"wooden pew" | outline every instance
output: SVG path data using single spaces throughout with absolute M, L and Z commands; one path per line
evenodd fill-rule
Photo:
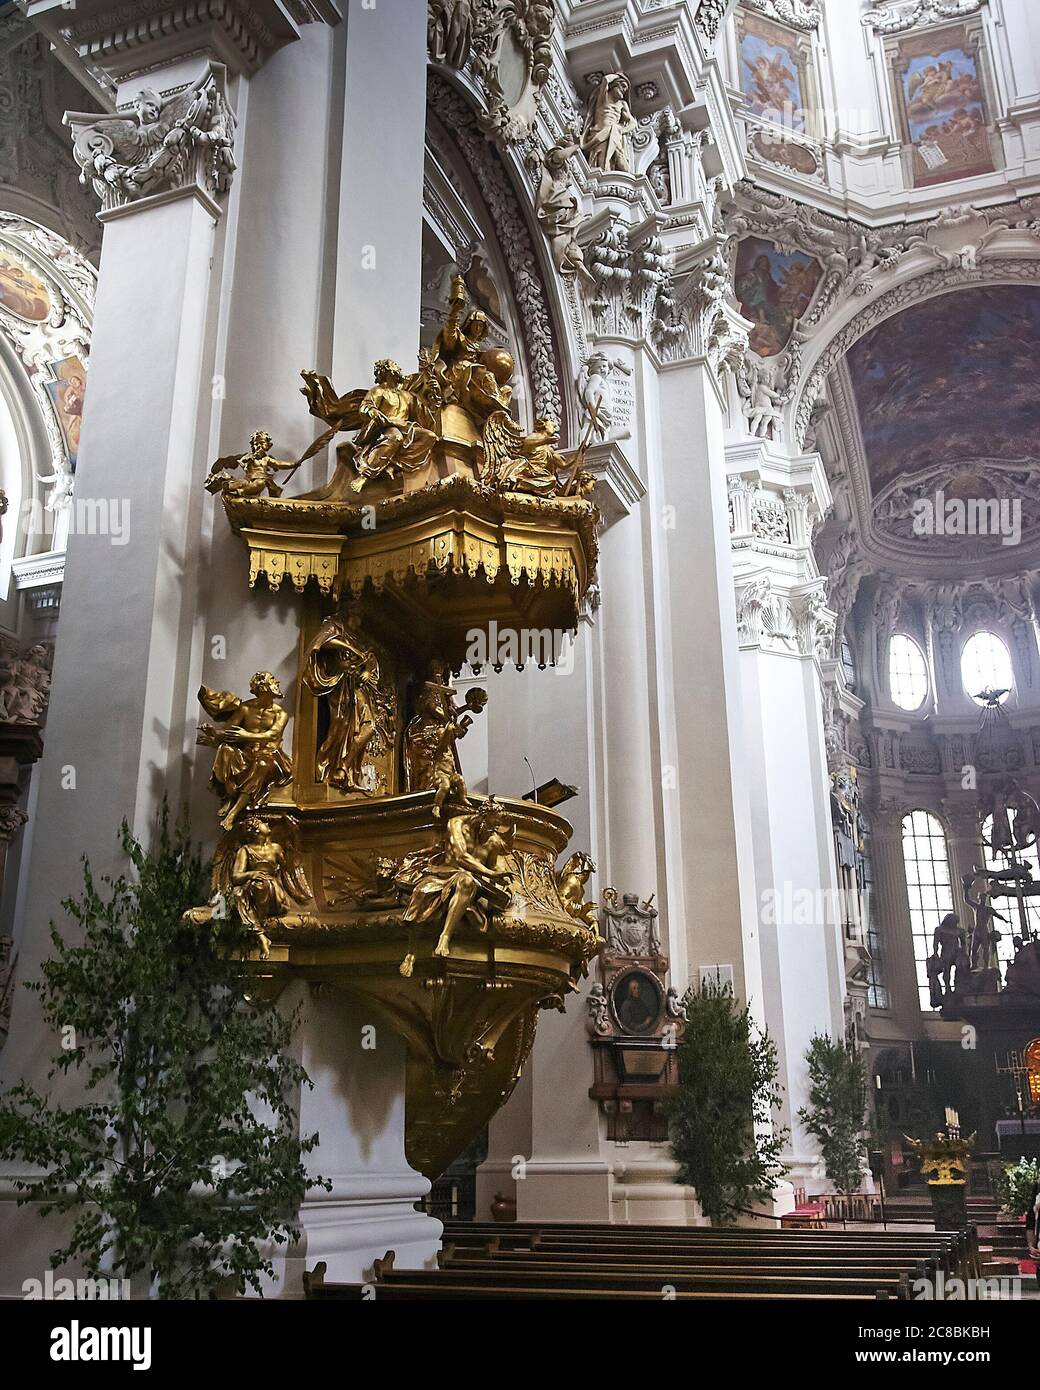
M 392 1251 L 376 1265 L 370 1284 L 326 1285 L 321 1266 L 305 1282 L 308 1298 L 446 1299 L 589 1299 L 612 1298 L 750 1299 L 911 1298 L 916 1281 L 934 1281 L 939 1271 L 949 1276 L 971 1277 L 979 1259 L 976 1233 L 835 1231 L 521 1223 L 451 1223 L 446 1223 L 446 1243 L 435 1270 L 395 1270 Z

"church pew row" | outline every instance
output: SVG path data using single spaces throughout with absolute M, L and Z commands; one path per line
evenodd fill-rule
M 308 1299 L 388 1302 L 392 1301 L 445 1300 L 513 1301 L 522 1300 L 594 1300 L 623 1298 L 635 1301 L 662 1301 L 662 1292 L 599 1290 L 571 1289 L 548 1292 L 537 1287 L 509 1288 L 484 1285 L 478 1288 L 441 1282 L 434 1284 L 424 1281 L 406 1282 L 376 1284 L 373 1297 L 372 1286 L 343 1284 L 326 1285 L 308 1292 Z M 731 1301 L 735 1298 L 745 1301 L 858 1301 L 889 1297 L 886 1293 L 867 1294 L 779 1293 L 750 1290 L 745 1292 L 676 1291 L 675 1301 Z
M 937 1273 L 968 1278 L 979 1271 L 979 1246 L 976 1232 L 889 1232 L 517 1223 L 447 1223 L 444 1244 L 435 1270 L 394 1270 L 393 1251 L 375 1263 L 374 1278 L 366 1285 L 326 1284 L 321 1264 L 304 1280 L 308 1298 L 448 1299 L 570 1298 L 910 1298 L 920 1280 L 934 1281 Z
M 819 1249 L 788 1245 L 775 1245 L 765 1248 L 759 1243 L 706 1243 L 697 1248 L 686 1246 L 659 1246 L 649 1243 L 615 1245 L 581 1242 L 539 1243 L 533 1246 L 494 1242 L 456 1242 L 450 1237 L 448 1243 L 459 1252 L 513 1253 L 530 1257 L 656 1264 L 679 1263 L 702 1264 L 709 1261 L 739 1265 L 751 1263 L 800 1262 L 806 1265 L 844 1263 L 888 1263 L 905 1269 L 920 1263 L 930 1264 L 950 1275 L 962 1273 L 971 1265 L 966 1252 L 951 1245 L 917 1246 L 894 1250 L 890 1247 L 838 1245 Z
M 893 1244 L 949 1240 L 962 1233 L 955 1232 L 840 1229 L 790 1229 L 784 1228 L 639 1225 L 526 1222 L 503 1223 L 449 1220 L 443 1224 L 453 1239 L 466 1235 L 532 1237 L 576 1237 L 592 1240 L 619 1240 L 648 1239 L 685 1242 L 734 1238 L 765 1241 L 796 1240 L 810 1242 L 861 1240 Z
M 514 1269 L 464 1269 L 453 1266 L 434 1270 L 393 1270 L 389 1251 L 371 1284 L 326 1284 L 321 1264 L 304 1280 L 307 1299 L 475 1299 L 643 1299 L 700 1298 L 757 1299 L 796 1298 L 877 1300 L 887 1298 L 906 1300 L 912 1296 L 908 1274 L 860 1277 L 847 1273 L 842 1277 L 812 1277 L 801 1275 L 673 1275 L 664 1270 L 647 1275 L 579 1268 L 573 1271 L 550 1271 Z
M 669 1251 L 636 1257 L 630 1252 L 605 1252 L 587 1248 L 575 1252 L 448 1245 L 440 1254 L 437 1270 L 394 1270 L 392 1251 L 375 1263 L 374 1279 L 366 1285 L 325 1284 L 323 1264 L 304 1279 L 308 1298 L 452 1298 L 456 1299 L 669 1297 L 907 1299 L 920 1290 L 912 1285 L 933 1278 L 940 1263 L 936 1252 L 899 1251 L 881 1259 L 833 1247 L 830 1257 L 822 1251 L 814 1258 L 760 1248 L 766 1243 L 754 1239 L 726 1263 L 708 1247 L 692 1254 Z
M 699 1260 L 710 1254 L 778 1258 L 783 1255 L 812 1257 L 821 1261 L 906 1258 L 911 1262 L 933 1260 L 948 1276 L 979 1277 L 981 1266 L 977 1231 L 939 1233 L 791 1231 L 695 1228 L 533 1225 L 478 1223 L 448 1223 L 444 1240 L 458 1248 L 514 1249 L 558 1254 L 584 1259 L 611 1254 L 636 1258 L 678 1257 L 687 1254 Z
M 699 1259 L 683 1256 L 641 1257 L 590 1255 L 547 1255 L 516 1251 L 483 1252 L 446 1247 L 438 1258 L 439 1268 L 455 1270 L 484 1269 L 493 1275 L 500 1270 L 521 1270 L 525 1272 L 561 1271 L 578 1272 L 584 1269 L 609 1272 L 659 1276 L 708 1274 L 771 1275 L 822 1277 L 843 1277 L 851 1270 L 858 1277 L 895 1277 L 907 1272 L 914 1278 L 933 1278 L 938 1271 L 937 1261 L 931 1258 L 912 1262 L 907 1259 L 849 1259 L 821 1260 L 810 1257 L 759 1257 L 753 1252 L 722 1257 L 709 1256 Z
M 736 1238 L 765 1241 L 797 1240 L 815 1242 L 859 1240 L 887 1243 L 916 1243 L 925 1240 L 945 1240 L 960 1234 L 956 1232 L 877 1230 L 850 1228 L 844 1230 L 830 1229 L 689 1226 L 685 1227 L 642 1225 L 591 1225 L 552 1223 L 495 1223 L 447 1221 L 444 1228 L 454 1237 L 470 1234 L 485 1238 L 490 1236 L 538 1238 L 562 1237 L 595 1240 L 622 1240 L 651 1239 L 687 1243 L 692 1241 Z

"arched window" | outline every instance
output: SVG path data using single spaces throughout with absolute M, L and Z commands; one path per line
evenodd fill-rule
M 962 647 L 961 662 L 962 681 L 965 690 L 977 704 L 986 705 L 986 699 L 980 698 L 982 691 L 997 690 L 1004 691 L 1000 703 L 1004 701 L 1013 685 L 1013 667 L 1007 646 L 1000 637 L 990 631 L 981 631 L 973 634 Z
M 908 711 L 915 711 L 922 705 L 928 692 L 928 681 L 926 664 L 920 648 L 907 634 L 897 633 L 891 637 L 889 645 L 889 684 L 891 697 L 897 706 Z
M 840 647 L 840 659 L 846 683 L 849 689 L 854 691 L 856 687 L 856 670 L 854 657 L 851 645 L 847 639 L 843 638 Z
M 953 910 L 949 863 L 945 834 L 940 820 L 927 811 L 915 810 L 905 815 L 902 822 L 902 842 L 908 900 L 921 1008 L 926 1011 L 931 1008 L 926 965 L 931 954 L 934 932 L 942 917 Z

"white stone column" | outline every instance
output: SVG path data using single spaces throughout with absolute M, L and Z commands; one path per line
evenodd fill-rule
M 876 1012 L 871 1015 L 871 1042 L 881 1047 L 889 1038 L 910 1039 L 922 1037 L 924 1030 L 918 992 L 914 948 L 910 924 L 902 840 L 902 816 L 906 808 L 901 801 L 885 799 L 869 808 L 875 913 L 882 945 L 884 980 L 889 996 L 889 1007 L 884 1018 Z
M 267 1251 L 275 1266 L 276 1280 L 265 1292 L 289 1299 L 302 1297 L 302 1275 L 324 1261 L 328 1282 L 363 1282 L 371 1279 L 373 1261 L 393 1250 L 397 1268 L 429 1267 L 439 1246 L 441 1223 L 415 1211 L 415 1203 L 429 1190 L 429 1183 L 405 1161 L 402 1140 L 405 1123 L 405 1044 L 384 1024 L 376 1024 L 365 1005 L 338 991 L 298 984 L 288 989 L 280 1007 L 301 1006 L 301 1024 L 293 1048 L 314 1086 L 301 1088 L 298 1099 L 299 1131 L 302 1138 L 317 1133 L 320 1141 L 304 1159 L 308 1172 L 332 1184 L 328 1190 L 316 1187 L 303 1202 L 295 1218 L 302 1234 L 299 1242 Z
M 754 869 L 761 936 L 765 1019 L 778 1051 L 783 1098 L 780 1121 L 792 1132 L 787 1158 L 794 1182 L 821 1186 L 816 1149 L 799 1122 L 798 1111 L 807 1102 L 808 1078 L 804 1055 L 814 1034 L 844 1037 L 845 951 L 829 809 L 830 789 L 823 730 L 821 663 L 831 655 L 834 626 L 811 550 L 812 522 L 824 512 L 831 498 L 819 456 L 791 454 L 772 442 L 743 437 L 743 422 L 735 420 L 728 452 L 733 512 L 732 546 L 736 579 L 745 739 L 750 768 Z
M 829 818 L 829 789 L 817 676 L 813 654 L 753 643 L 744 649 L 742 672 L 747 747 L 754 764 L 752 807 L 756 877 L 759 887 L 766 1021 L 778 1048 L 783 1098 L 781 1120 L 792 1132 L 788 1160 L 795 1182 L 818 1181 L 816 1150 L 798 1120 L 798 1110 L 809 1099 L 805 1054 L 813 1034 L 826 1034 L 838 1042 L 844 1037 L 843 1001 L 845 990 L 843 929 Z
M 174 806 L 209 774 L 194 748 L 198 684 L 244 689 L 253 670 L 267 666 L 290 680 L 295 673 L 296 606 L 291 597 L 248 594 L 245 555 L 200 485 L 214 456 L 240 452 L 251 429 L 270 424 L 279 444 L 304 446 L 317 431 L 298 394 L 299 368 L 343 366 L 345 389 L 369 381 L 372 358 L 391 350 L 410 361 L 418 342 L 426 16 L 351 0 L 348 26 L 309 26 L 304 41 L 283 49 L 257 74 L 265 55 L 249 50 L 230 95 L 239 117 L 236 151 L 243 183 L 227 199 L 193 186 L 129 202 L 106 217 L 78 492 L 118 508 L 126 543 L 104 534 L 71 537 L 29 886 L 20 978 L 32 979 L 48 949 L 46 923 L 81 880 L 77 856 L 86 851 L 98 871 L 116 865 L 116 834 L 124 814 L 143 832 L 164 792 Z M 382 1028 L 376 1056 L 357 1062 L 363 1007 L 308 995 L 298 1042 L 315 1085 L 301 1100 L 300 1131 L 322 1130 L 322 1146 L 311 1167 L 335 1180 L 329 1199 L 306 1202 L 299 1215 L 304 1240 L 283 1266 L 282 1295 L 299 1296 L 299 1268 L 325 1258 L 332 1278 L 358 1278 L 391 1246 L 402 1264 L 429 1262 L 439 1242 L 441 1224 L 413 1210 L 430 1185 L 404 1159 L 404 1045 Z M 206 69 L 210 41 L 226 61 L 235 54 L 221 21 L 200 18 L 198 30 L 157 37 L 161 69 L 150 73 L 147 41 L 135 33 L 133 58 L 119 54 L 136 75 L 116 92 L 120 102 L 147 85 L 171 92 Z M 0 1221 L 17 1234 L 0 1242 L 0 1291 L 18 1291 L 23 1270 L 41 1270 L 62 1234 L 4 1201 Z M 44 1033 L 32 996 L 19 992 L 2 1074 L 41 1082 L 57 1041 Z M 372 152 L 373 109 L 399 89 L 396 131 L 407 156 L 393 159 Z M 354 324 L 363 306 L 371 308 L 376 347 L 358 345 Z M 364 282 L 362 254 L 377 225 L 379 276 Z M 194 795 L 197 834 L 213 824 L 212 797 Z M 365 207 L 373 209 L 373 229 L 358 225 Z
M 145 837 L 160 797 L 167 791 L 175 808 L 195 735 L 187 720 L 191 641 L 199 600 L 201 489 L 210 398 L 205 352 L 213 326 L 211 297 L 220 205 L 193 184 L 167 195 L 128 203 L 107 213 L 96 302 L 90 377 L 77 474 L 77 504 L 92 503 L 102 524 L 96 534 L 79 531 L 69 537 L 44 758 L 39 768 L 38 797 L 20 962 L 20 979 L 33 980 L 50 949 L 47 922 L 67 923 L 60 901 L 82 889 L 81 855 L 89 856 L 95 875 L 122 867 L 116 844 L 122 818 Z M 34 995 L 17 990 L 10 1038 L 0 1061 L 4 1082 L 20 1077 L 50 1090 L 45 1074 L 59 1041 L 44 1027 Z M 0 1239 L 1 1265 L 34 1269 L 56 1243 L 56 1231 L 37 1220 L 30 1251 Z M 198 75 L 198 61 L 183 74 Z
M 735 993 L 762 1017 L 762 983 L 752 855 L 749 771 L 743 733 L 738 642 L 728 530 L 727 484 L 720 386 L 712 365 L 703 356 L 671 364 L 659 375 L 660 452 L 650 472 L 649 490 L 655 584 L 655 616 L 658 651 L 655 732 L 660 745 L 663 820 L 670 915 L 685 927 L 689 979 L 696 986 L 700 970 L 732 966 Z
M 320 430 L 299 393 L 301 367 L 328 372 L 340 392 L 371 384 L 373 360 L 392 355 L 408 370 L 418 352 L 426 66 L 425 18 L 421 11 L 349 0 L 344 24 L 333 30 L 312 30 L 276 56 L 251 84 L 237 224 L 233 285 L 226 319 L 225 402 L 212 456 L 241 452 L 252 429 L 270 428 L 280 457 L 299 455 Z M 315 1089 L 301 1094 L 300 1131 L 321 1133 L 321 1145 L 304 1159 L 308 1172 L 332 1179 L 332 1192 L 314 1191 L 297 1212 L 301 1243 L 278 1259 L 280 1297 L 300 1297 L 300 1273 L 323 1260 L 329 1281 L 367 1279 L 373 1260 L 394 1248 L 398 1267 L 429 1265 L 440 1245 L 441 1223 L 414 1209 L 431 1187 L 405 1160 L 405 1045 L 361 1003 L 344 993 L 303 992 L 299 1047 Z M 294 696 L 300 599 L 292 592 L 249 594 L 245 551 L 214 506 L 210 596 L 205 622 L 206 684 L 245 683 L 253 670 L 267 667 L 281 676 L 290 709 Z M 393 102 L 393 153 L 380 138 L 376 112 Z M 195 802 L 198 813 L 213 816 L 202 767 L 196 773 Z M 301 469 L 301 491 L 321 480 L 323 462 Z M 270 213 L 283 202 L 304 210 L 290 225 Z M 228 633 L 227 660 L 215 660 L 213 638 Z M 375 1026 L 378 1046 L 370 1051 L 360 1045 L 365 1025 Z

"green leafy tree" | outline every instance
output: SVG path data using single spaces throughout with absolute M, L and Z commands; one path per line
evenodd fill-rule
M 799 1118 L 805 1128 L 818 1142 L 828 1178 L 839 1192 L 850 1193 L 858 1190 L 861 1185 L 868 1140 L 866 1116 L 866 1082 L 862 1060 L 842 1042 L 837 1042 L 825 1035 L 814 1035 L 805 1054 L 809 1073 L 809 1103 L 798 1111 Z
M 183 821 L 172 829 L 164 806 L 150 852 L 122 826 L 121 838 L 130 872 L 96 881 L 85 860 L 83 893 L 62 904 L 79 929 L 70 942 L 51 924 L 54 953 L 28 988 L 38 994 L 44 1016 L 62 1042 L 48 1075 L 71 1074 L 64 1089 L 80 1103 L 57 1103 L 22 1082 L 0 1096 L 0 1159 L 22 1161 L 45 1170 L 45 1178 L 20 1182 L 22 1201 L 41 1202 L 41 1213 L 69 1213 L 74 1217 L 69 1242 L 51 1255 L 52 1266 L 79 1260 L 92 1277 L 156 1278 L 161 1298 L 202 1296 L 223 1283 L 261 1291 L 261 1275 L 275 1272 L 260 1247 L 298 1237 L 291 1215 L 312 1185 L 301 1160 L 318 1138 L 299 1138 L 294 1096 L 308 1080 L 301 1066 L 286 1054 L 297 1019 L 248 1002 L 239 954 L 250 940 L 236 917 L 206 926 L 184 921 L 183 912 L 209 896 L 208 877 Z
M 730 987 L 708 979 L 685 997 L 687 1020 L 678 1051 L 679 1090 L 670 1112 L 671 1147 L 683 1182 L 695 1187 L 702 1209 L 715 1225 L 726 1223 L 752 1202 L 768 1200 L 786 1171 L 780 1158 L 789 1132 L 776 1126 L 774 1113 L 781 1101 L 776 1049 L 768 1034 L 759 1030 L 746 1007 L 739 1006 Z

